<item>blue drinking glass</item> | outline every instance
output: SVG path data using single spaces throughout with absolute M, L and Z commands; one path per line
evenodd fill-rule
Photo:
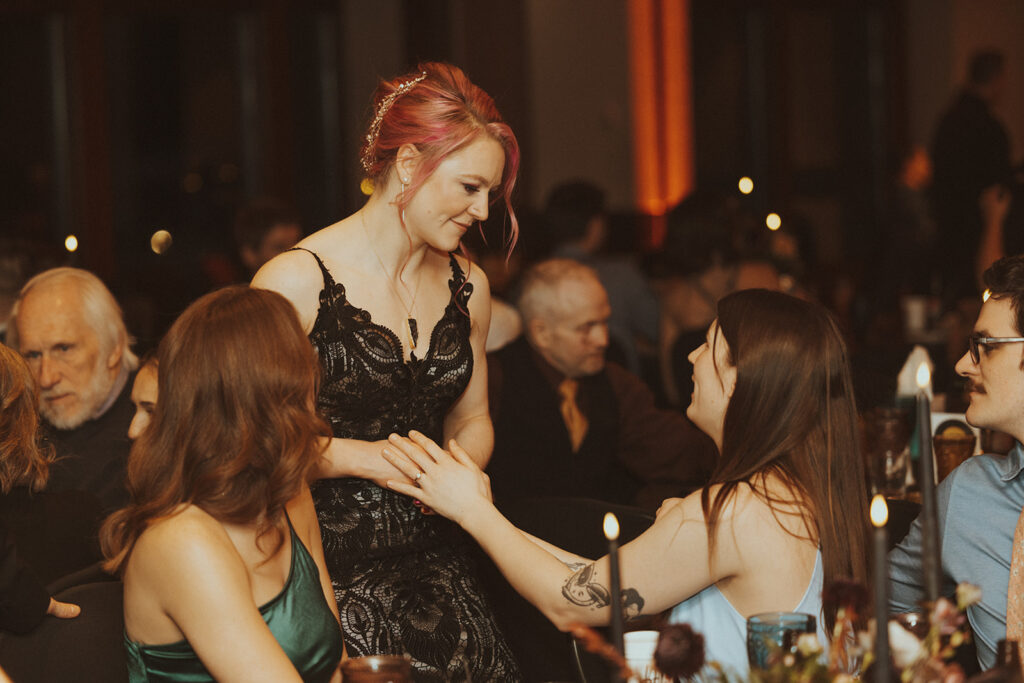
M 770 612 L 751 616 L 747 621 L 747 644 L 748 660 L 752 669 L 765 669 L 770 666 L 772 655 L 786 648 L 795 646 L 797 638 L 804 633 L 816 633 L 816 617 L 809 614 L 784 612 Z

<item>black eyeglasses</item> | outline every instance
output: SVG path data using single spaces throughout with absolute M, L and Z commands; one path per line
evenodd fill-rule
M 972 359 L 975 364 L 980 363 L 980 349 L 984 347 L 987 351 L 990 346 L 1007 343 L 1024 342 L 1024 337 L 987 337 L 974 334 L 969 337 L 969 351 Z

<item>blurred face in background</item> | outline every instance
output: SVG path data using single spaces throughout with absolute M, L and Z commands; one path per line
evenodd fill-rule
M 596 374 L 604 369 L 606 352 L 609 342 L 608 321 L 612 312 L 605 289 L 595 276 L 566 279 L 559 283 L 553 295 L 548 312 L 530 322 L 532 339 L 535 347 L 548 363 L 568 378 L 578 378 Z
M 135 407 L 135 413 L 129 427 L 128 434 L 129 438 L 133 440 L 137 439 L 149 425 L 158 397 L 158 375 L 156 363 L 149 362 L 137 372 L 131 393 L 131 400 Z
M 71 283 L 63 282 L 31 289 L 20 303 L 16 320 L 19 351 L 26 359 L 40 387 L 40 414 L 57 429 L 73 429 L 99 415 L 114 387 L 120 370 L 122 349 L 115 344 L 113 349 L 105 348 L 98 334 L 88 323 L 83 313 L 81 299 Z

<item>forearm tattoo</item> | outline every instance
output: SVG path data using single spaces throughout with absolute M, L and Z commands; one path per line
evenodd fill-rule
M 563 586 L 562 593 L 566 600 L 575 605 L 597 609 L 609 606 L 611 602 L 610 590 L 596 581 L 594 577 L 595 569 L 595 564 L 582 565 L 577 563 L 567 565 L 573 569 L 580 567 L 566 582 Z M 620 591 L 620 598 L 622 602 L 625 619 L 634 619 L 641 615 L 645 601 L 635 588 L 627 588 Z

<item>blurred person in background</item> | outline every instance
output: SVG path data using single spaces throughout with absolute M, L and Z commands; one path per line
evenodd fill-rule
M 637 505 L 653 512 L 666 497 L 685 495 L 706 482 L 716 459 L 713 443 L 678 411 L 657 410 L 652 392 L 640 378 L 614 362 L 606 362 L 610 333 L 610 301 L 594 269 L 570 259 L 551 259 L 532 266 L 525 274 L 517 303 L 525 325 L 524 337 L 488 357 L 490 404 L 495 430 L 495 450 L 488 469 L 498 507 L 516 500 L 547 496 L 580 497 Z
M 8 332 L 8 343 L 26 359 L 40 387 L 39 410 L 46 423 L 45 437 L 54 447 L 57 458 L 52 467 L 48 489 L 55 491 L 70 489 L 89 491 L 110 511 L 125 502 L 124 469 L 130 444 L 127 434 L 133 411 L 129 396 L 133 373 L 139 361 L 130 348 L 133 341 L 126 329 L 118 303 L 99 278 L 85 270 L 61 266 L 36 275 L 24 285 L 15 304 Z
M 281 201 L 272 198 L 264 197 L 252 201 L 239 209 L 234 221 L 234 234 L 240 260 L 248 271 L 248 280 L 269 260 L 292 247 L 302 238 L 303 234 L 298 214 Z
M 969 62 L 967 82 L 940 119 L 931 144 L 931 154 L 934 170 L 931 192 L 931 209 L 937 228 L 936 255 L 945 297 L 952 301 L 962 297 L 976 296 L 978 292 L 977 266 L 984 229 L 983 215 L 979 204 L 986 189 L 1007 185 L 1011 180 L 1010 141 L 1005 127 L 995 112 L 1004 95 L 1007 77 L 1005 56 L 999 51 L 985 50 L 973 54 Z
M 37 626 L 47 614 L 65 618 L 79 614 L 77 606 L 56 602 L 43 586 L 54 579 L 86 566 L 99 559 L 96 532 L 101 514 L 99 503 L 88 495 L 75 491 L 54 494 L 44 491 L 53 459 L 52 451 L 40 443 L 38 431 L 37 392 L 35 381 L 25 361 L 9 347 L 0 344 L 0 521 L 0 629 L 23 633 Z
M 158 397 L 158 362 L 155 356 L 147 356 L 143 360 L 133 382 L 130 398 L 135 410 L 133 417 L 129 426 L 128 437 L 134 441 L 143 433 L 151 421 Z
M 705 334 L 714 317 L 719 300 L 734 291 L 753 288 L 779 290 L 779 273 L 769 261 L 743 258 L 735 244 L 732 213 L 724 196 L 710 192 L 695 192 L 668 213 L 662 268 L 664 275 L 657 285 L 661 300 L 660 314 L 659 355 L 663 390 L 670 403 L 682 408 L 688 404 L 693 383 L 689 354 L 703 343 Z
M 592 267 L 597 273 L 612 305 L 608 326 L 611 342 L 608 356 L 637 375 L 643 371 L 642 354 L 653 353 L 658 334 L 658 302 L 644 275 L 631 258 L 607 255 L 605 248 L 609 240 L 610 223 L 604 190 L 585 180 L 573 180 L 559 184 L 550 191 L 545 202 L 544 219 L 548 237 L 552 244 L 551 257 L 573 259 Z

